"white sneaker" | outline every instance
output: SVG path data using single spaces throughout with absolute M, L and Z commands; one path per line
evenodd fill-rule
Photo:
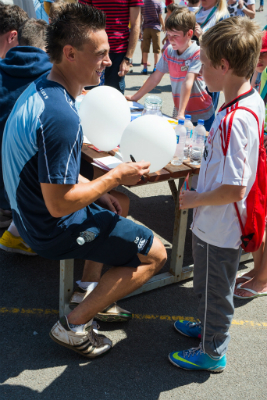
M 50 332 L 50 337 L 57 343 L 70 349 L 71 349 L 88 358 L 94 358 L 110 350 L 112 346 L 112 341 L 103 335 L 99 335 L 94 332 L 95 324 L 92 320 L 85 324 L 82 332 L 74 332 L 70 327 L 66 316 L 64 316 L 53 326 Z

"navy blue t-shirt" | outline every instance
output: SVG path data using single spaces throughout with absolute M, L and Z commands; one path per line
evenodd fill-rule
M 55 247 L 60 243 L 59 253 L 64 254 L 64 247 L 69 246 L 68 238 L 73 234 L 72 240 L 85 228 L 92 227 L 93 231 L 97 234 L 100 227 L 105 228 L 113 218 L 112 213 L 105 212 L 105 220 L 102 221 L 100 206 L 92 205 L 69 215 L 59 218 L 55 218 L 51 216 L 45 204 L 41 190 L 40 183 L 58 184 L 77 184 L 79 177 L 83 136 L 80 120 L 75 105 L 75 99 L 58 83 L 47 80 L 46 74 L 33 83 L 25 90 L 16 103 L 7 121 L 3 138 L 2 151 L 8 161 L 3 164 L 3 173 L 6 190 L 10 201 L 14 221 L 23 240 L 36 251 Z

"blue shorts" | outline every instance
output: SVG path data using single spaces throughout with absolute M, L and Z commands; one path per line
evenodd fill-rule
M 130 220 L 122 217 L 93 203 L 88 208 L 88 218 L 79 225 L 75 226 L 69 226 L 65 232 L 53 247 L 35 251 L 43 257 L 51 259 L 79 259 L 90 260 L 114 266 L 127 266 L 137 268 L 141 263 L 137 254 L 147 255 L 152 245 L 154 236 L 152 231 L 145 227 L 137 224 Z M 82 245 L 77 244 L 77 239 L 81 233 L 86 231 L 95 234 L 95 239 L 90 242 L 86 242 Z

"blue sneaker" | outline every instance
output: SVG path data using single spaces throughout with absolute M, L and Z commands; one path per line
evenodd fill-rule
M 154 68 L 153 71 L 153 73 L 156 72 L 156 68 Z
M 201 323 L 199 322 L 195 323 L 190 321 L 184 320 L 177 320 L 174 324 L 174 328 L 180 333 L 188 337 L 197 338 L 201 339 Z
M 226 365 L 226 354 L 219 358 L 212 357 L 205 353 L 202 348 L 202 344 L 200 342 L 200 346 L 196 348 L 192 348 L 188 350 L 184 351 L 170 353 L 168 357 L 171 363 L 176 366 L 183 369 L 188 370 L 207 370 L 213 372 L 221 372 L 225 369 Z
M 144 69 L 140 72 L 144 75 L 147 75 L 148 73 L 147 68 L 142 68 Z

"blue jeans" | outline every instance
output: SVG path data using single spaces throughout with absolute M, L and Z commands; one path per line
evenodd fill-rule
M 263 8 L 264 4 L 264 0 L 260 0 L 260 6 L 262 6 Z
M 105 85 L 113 87 L 120 91 L 123 95 L 124 94 L 125 88 L 125 77 L 120 77 L 118 74 L 120 65 L 124 58 L 126 54 L 127 53 L 114 53 L 110 52 L 109 56 L 112 62 L 111 66 L 106 68 L 105 71 Z

